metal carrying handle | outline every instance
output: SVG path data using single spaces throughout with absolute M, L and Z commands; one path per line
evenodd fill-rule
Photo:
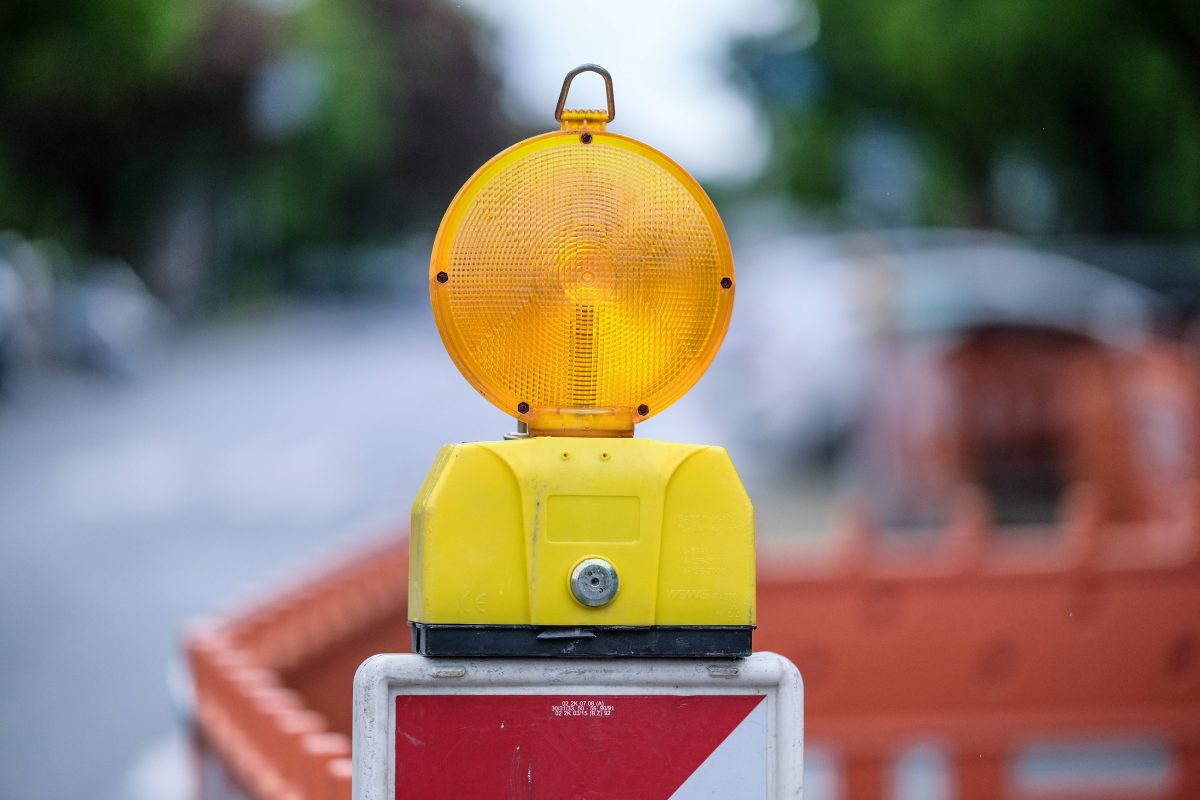
M 607 102 L 607 117 L 606 122 L 611 122 L 615 117 L 615 106 L 612 79 L 608 71 L 596 64 L 583 64 L 569 71 L 564 80 L 555 111 L 555 120 L 561 122 L 565 105 L 571 84 L 574 78 L 581 73 L 590 71 L 596 73 L 602 77 L 605 83 Z

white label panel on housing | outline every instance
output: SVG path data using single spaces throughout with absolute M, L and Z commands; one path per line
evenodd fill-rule
M 583 800 L 689 800 L 736 797 L 742 800 L 773 800 L 800 796 L 802 767 L 802 685 L 797 669 L 778 654 L 760 653 L 743 660 L 573 659 L 452 659 L 402 655 L 378 655 L 363 663 L 355 679 L 354 756 L 354 800 L 403 800 L 407 798 L 579 798 Z

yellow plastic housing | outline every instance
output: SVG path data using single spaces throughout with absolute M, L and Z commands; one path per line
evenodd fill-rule
M 490 160 L 460 189 L 441 223 L 433 251 L 429 279 L 434 316 L 443 341 L 460 371 L 491 403 L 528 424 L 533 434 L 629 436 L 634 424 L 663 410 L 687 391 L 705 371 L 724 337 L 732 309 L 735 277 L 728 239 L 718 214 L 702 188 L 678 165 L 646 144 L 595 127 L 585 130 L 565 124 L 567 128 L 523 141 Z
M 409 607 L 410 621 L 431 624 L 583 626 L 751 626 L 755 624 L 754 520 L 752 506 L 724 448 L 633 439 L 544 437 L 513 441 L 458 444 L 443 447 L 414 504 L 412 513 Z M 611 604 L 597 608 L 581 605 L 570 592 L 569 577 L 574 566 L 588 556 L 606 559 L 617 569 L 621 586 Z

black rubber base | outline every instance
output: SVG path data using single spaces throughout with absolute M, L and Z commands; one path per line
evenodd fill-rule
M 420 655 L 455 657 L 660 657 L 737 658 L 750 656 L 752 627 L 696 626 L 662 627 L 551 627 L 424 624 L 410 621 L 413 631 L 413 650 Z

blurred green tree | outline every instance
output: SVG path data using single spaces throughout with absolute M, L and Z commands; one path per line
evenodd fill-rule
M 176 307 L 187 306 L 215 283 L 278 288 L 294 281 L 296 259 L 307 247 L 381 239 L 435 220 L 465 175 L 510 138 L 497 108 L 497 80 L 481 56 L 484 32 L 450 5 L 428 0 L 9 0 L 0 6 L 0 227 L 58 239 L 78 253 L 126 258 Z
M 911 161 L 914 187 L 911 220 L 937 224 L 977 224 L 1051 231 L 1146 232 L 1194 234 L 1200 231 L 1200 7 L 1192 0 L 1054 0 L 796 0 L 796 25 L 778 38 L 741 42 L 735 54 L 763 101 L 775 128 L 777 165 L 768 174 L 793 196 L 810 204 L 854 209 L 855 159 L 861 160 L 862 133 L 883 132 L 884 145 L 898 132 L 901 146 L 890 149 L 890 161 Z

